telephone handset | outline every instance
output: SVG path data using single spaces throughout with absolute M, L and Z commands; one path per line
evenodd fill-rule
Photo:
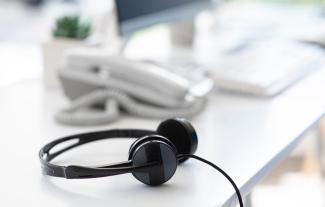
M 176 116 L 191 116 L 196 114 L 203 108 L 208 92 L 213 88 L 213 82 L 208 78 L 201 83 L 197 84 L 193 84 L 190 80 L 177 74 L 172 71 L 158 65 L 149 62 L 132 60 L 121 57 L 105 55 L 105 52 L 98 50 L 79 50 L 67 54 L 64 68 L 59 71 L 59 76 L 62 83 L 65 94 L 72 102 L 70 107 L 58 113 L 56 117 L 57 121 L 66 124 L 72 124 L 85 125 L 106 123 L 114 120 L 118 118 L 121 109 L 133 115 L 152 118 L 164 118 Z M 99 110 L 92 107 L 101 105 L 103 109 Z M 201 94 L 195 92 L 201 86 Z

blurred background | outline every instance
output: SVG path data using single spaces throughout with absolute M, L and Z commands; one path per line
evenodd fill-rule
M 8 84 L 22 79 L 35 78 L 40 77 L 42 73 L 42 61 L 37 53 L 41 53 L 42 45 L 52 38 L 52 33 L 54 29 L 57 18 L 67 15 L 81 15 L 84 20 L 92 23 L 92 34 L 104 34 L 106 39 L 110 39 L 109 33 L 107 27 L 110 23 L 109 13 L 112 8 L 112 1 L 106 0 L 98 0 L 94 1 L 86 0 L 1 0 L 0 15 L 0 44 L 1 64 L 2 68 L 0 78 L 0 86 L 4 86 Z M 319 22 L 315 23 L 314 13 L 318 13 L 321 17 L 325 11 L 325 3 L 320 0 L 236 0 L 232 1 L 217 1 L 217 6 L 212 10 L 217 10 L 214 15 L 217 15 L 212 24 L 216 32 L 221 31 L 220 37 L 216 36 L 216 44 L 224 44 L 238 41 L 239 36 L 235 33 L 240 29 L 240 36 L 242 36 L 242 23 L 238 24 L 237 20 L 244 16 L 247 20 L 245 31 L 248 27 L 264 32 L 269 32 L 264 29 L 272 25 L 286 22 L 285 28 L 289 23 L 292 26 L 285 29 L 281 28 L 281 36 L 300 35 L 321 38 L 324 30 L 319 26 L 314 26 L 324 24 Z M 148 39 L 144 35 L 155 33 L 151 37 L 152 41 L 164 39 L 168 30 L 161 25 L 137 33 L 132 36 Z M 299 25 L 298 21 L 294 21 L 297 17 L 304 20 L 304 25 Z M 9 64 L 17 64 L 17 67 L 9 67 L 14 69 L 7 69 Z M 203 25 L 209 24 L 209 20 L 203 20 Z M 289 12 L 285 11 L 287 7 L 293 8 Z M 260 6 L 265 4 L 273 6 Z M 26 69 L 28 64 L 33 64 Z M 19 58 L 21 61 L 14 61 Z M 227 35 L 227 40 L 223 37 Z M 271 13 L 275 11 L 276 15 Z M 261 14 L 261 18 L 257 17 Z M 28 61 L 34 59 L 36 61 Z M 228 21 L 229 23 L 223 24 Z
M 17 82 L 34 80 L 43 78 L 46 65 L 43 58 L 49 44 L 53 42 L 55 38 L 54 32 L 58 18 L 68 15 L 78 15 L 85 23 L 90 25 L 92 35 L 86 42 L 91 48 L 103 43 L 108 49 L 117 50 L 115 45 L 118 41 L 118 37 L 109 29 L 113 24 L 109 15 L 113 4 L 108 0 L 0 0 L 0 91 Z M 227 0 L 216 2 L 216 6 L 209 11 L 204 13 L 196 20 L 199 28 L 196 32 L 198 36 L 206 37 L 206 30 L 213 30 L 215 40 L 213 44 L 217 45 L 219 51 L 223 51 L 244 38 L 249 39 L 246 33 L 253 31 L 261 36 L 274 36 L 297 37 L 315 41 L 325 44 L 325 1 L 319 0 Z M 325 207 L 325 184 L 322 174 L 321 166 L 318 154 L 319 143 L 317 141 L 315 133 L 325 133 L 325 123 L 321 128 L 321 132 L 313 132 L 308 134 L 309 138 L 287 159 L 253 191 L 252 202 L 256 207 L 287 206 L 301 207 L 306 206 Z M 132 37 L 125 50 L 131 57 L 134 53 L 132 49 L 141 45 L 142 50 L 134 55 L 154 53 L 149 42 L 163 42 L 161 50 L 168 49 L 171 44 L 170 35 L 174 29 L 163 24 L 139 32 Z M 200 45 L 208 40 L 206 38 L 199 38 Z M 80 42 L 69 42 L 70 46 L 80 44 Z M 87 30 L 84 35 L 88 36 Z M 282 28 L 278 30 L 273 28 Z

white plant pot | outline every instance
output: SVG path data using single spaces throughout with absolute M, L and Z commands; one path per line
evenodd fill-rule
M 58 73 L 58 69 L 63 66 L 64 59 L 64 55 L 65 51 L 74 48 L 79 48 L 84 46 L 84 42 L 80 40 L 67 39 L 63 38 L 56 38 L 58 39 L 53 39 L 43 43 L 42 45 L 43 53 L 43 77 L 44 83 L 47 88 L 55 88 L 59 87 Z

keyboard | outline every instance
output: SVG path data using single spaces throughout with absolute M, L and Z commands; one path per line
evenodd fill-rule
M 293 84 L 307 75 L 318 69 L 323 65 L 324 53 L 320 48 L 302 43 L 290 41 L 267 41 L 263 42 L 257 42 L 245 48 L 227 55 L 222 62 L 214 66 L 212 73 L 213 78 L 216 84 L 219 88 L 237 92 L 265 96 L 273 96 L 280 93 Z

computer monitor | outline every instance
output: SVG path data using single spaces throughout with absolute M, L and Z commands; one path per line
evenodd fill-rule
M 201 11 L 210 7 L 211 9 L 212 0 L 115 0 L 115 4 L 116 8 L 119 31 L 121 36 L 128 36 L 134 32 L 146 27 L 156 24 L 173 21 L 192 18 L 196 15 Z

